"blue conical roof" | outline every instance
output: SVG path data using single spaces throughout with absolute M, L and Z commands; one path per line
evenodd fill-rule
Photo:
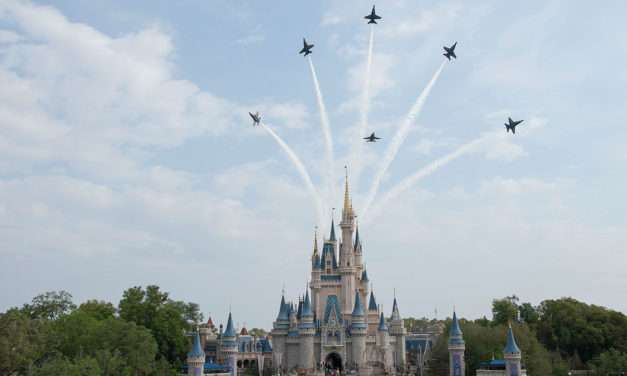
M 236 335 L 233 324 L 231 312 L 229 312 L 228 320 L 227 322 L 227 326 L 224 333 L 223 332 L 223 337 L 235 337 Z
M 360 244 L 360 240 L 358 226 L 356 226 L 356 231 L 354 247 L 355 249 L 356 250 Z
M 363 317 L 364 315 L 364 310 L 363 305 L 361 301 L 360 295 L 358 291 L 356 291 L 355 298 L 355 303 L 354 308 L 352 314 L 353 317 Z
M 328 238 L 332 241 L 336 241 L 336 237 L 334 227 L 335 229 L 334 223 L 334 219 L 332 219 L 331 227 L 330 238 Z
M 281 300 L 279 313 L 277 317 L 277 321 L 280 321 L 285 320 L 283 321 L 289 320 L 287 306 L 285 302 L 284 296 L 282 296 Z
M 369 281 L 369 280 L 366 269 L 364 267 L 364 270 L 362 271 L 361 280 L 363 281 L 367 281 L 365 282 Z
M 309 295 L 308 290 L 307 290 L 305 298 L 302 309 L 301 316 L 309 318 L 309 317 L 313 317 L 313 313 L 311 308 L 311 304 Z
M 504 351 L 504 353 L 519 353 L 521 352 L 519 348 L 516 343 L 512 328 L 510 323 L 510 325 L 507 332 L 507 342 Z
M 449 332 L 449 339 L 448 343 L 451 345 L 462 345 L 465 343 L 463 339 L 463 334 L 460 327 L 458 319 L 456 315 L 456 311 L 455 313 L 454 311 L 453 318 Z
M 394 298 L 393 305 L 392 316 L 392 320 L 400 320 L 400 314 L 396 298 Z
M 455 337 L 462 336 L 463 334 L 460 327 L 459 322 L 456 315 L 456 312 L 454 312 L 452 322 L 449 333 L 450 338 L 451 337 Z
M 297 310 L 296 316 L 299 321 L 300 319 L 302 314 L 303 302 L 302 298 L 299 297 L 298 305 Z
M 201 342 L 198 330 L 196 330 L 193 336 L 192 348 L 190 352 L 188 352 L 187 356 L 191 358 L 200 357 L 205 357 L 205 354 L 202 348 Z
M 369 311 L 377 311 L 377 306 L 376 301 L 374 296 L 373 291 L 371 291 L 368 308 Z
M 380 317 L 380 319 L 378 329 L 380 331 L 387 331 L 388 329 L 386 324 L 385 319 L 383 312 L 381 312 Z

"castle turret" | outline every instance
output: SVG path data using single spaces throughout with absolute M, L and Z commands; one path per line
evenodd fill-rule
M 361 241 L 359 234 L 358 224 L 355 224 L 355 238 L 353 254 L 354 252 L 354 260 L 356 267 L 362 270 L 363 270 L 363 251 Z
M 317 230 L 314 235 L 314 241 L 312 259 L 312 270 L 316 270 L 320 269 L 320 255 L 318 249 Z
M 394 364 L 397 368 L 404 369 L 406 362 L 406 346 L 405 341 L 406 331 L 404 327 L 404 323 L 400 315 L 397 302 L 396 297 L 394 297 L 392 313 L 390 323 L 390 328 L 389 332 L 391 337 L 395 338 L 394 345 Z
M 378 338 L 377 343 L 380 349 L 383 354 L 383 361 L 386 371 L 390 370 L 392 365 L 392 361 L 391 354 L 389 336 L 388 329 L 385 318 L 383 312 L 381 312 L 378 326 L 377 331 L 377 336 Z
M 236 340 L 236 333 L 233 324 L 231 312 L 229 312 L 226 329 L 222 335 L 221 340 L 221 350 L 225 360 L 225 363 L 231 367 L 231 376 L 237 376 L 237 356 L 238 350 Z
M 348 179 L 346 175 L 344 201 L 340 226 L 342 232 L 342 236 L 339 253 L 339 259 L 341 279 L 341 296 L 342 312 L 344 319 L 349 319 L 354 305 L 354 290 L 358 287 L 356 284 L 360 275 L 356 275 L 358 268 L 355 262 L 353 241 L 354 223 L 354 214 L 350 197 Z
M 504 355 L 504 359 L 506 364 L 506 376 L 519 376 L 522 374 L 521 359 L 522 356 L 521 351 L 517 345 L 512 328 L 510 322 L 507 334 L 507 340 L 506 345 L 503 351 Z
M 315 365 L 314 362 L 314 345 L 315 327 L 313 321 L 314 315 L 312 310 L 308 289 L 307 291 L 301 309 L 301 318 L 299 326 L 300 346 L 300 360 L 299 365 L 302 370 L 313 370 Z
M 323 267 L 322 258 L 318 251 L 317 228 L 314 237 L 314 248 L 312 258 L 312 264 L 311 281 L 309 285 L 311 292 L 311 304 L 313 312 L 317 312 L 319 301 L 319 295 L 321 287 L 321 275 L 323 271 Z
M 463 339 L 463 335 L 455 312 L 454 311 L 451 327 L 449 333 L 449 337 L 448 346 L 449 354 L 450 376 L 465 376 L 465 361 L 464 359 L 465 343 Z
M 378 308 L 373 290 L 371 289 L 370 293 L 368 306 L 367 319 L 368 329 L 369 335 L 376 335 L 379 321 L 379 313 Z
M 188 376 L 201 376 L 203 373 L 205 361 L 205 353 L 202 347 L 200 337 L 198 330 L 196 330 L 193 335 L 192 347 L 190 352 L 187 353 Z
M 365 322 L 365 311 L 360 296 L 359 291 L 355 291 L 355 305 L 351 316 L 352 322 L 351 326 L 352 346 L 352 364 L 358 369 L 366 365 L 366 347 L 367 325 Z
M 283 370 L 286 359 L 282 358 L 286 352 L 286 343 L 289 327 L 289 323 L 288 306 L 283 295 L 282 294 L 280 305 L 279 313 L 276 320 L 273 325 L 272 335 L 273 355 L 273 365 L 276 370 L 280 369 Z

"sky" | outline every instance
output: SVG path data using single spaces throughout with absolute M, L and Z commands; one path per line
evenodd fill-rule
M 0 0 L 0 310 L 22 305 L 41 292 L 66 289 L 78 303 L 93 298 L 118 303 L 125 288 L 157 284 L 175 299 L 199 303 L 204 314 L 224 323 L 230 306 L 239 325 L 270 328 L 278 310 L 282 287 L 292 300 L 303 293 L 308 279 L 315 225 L 320 225 L 320 237 L 327 237 L 332 207 L 340 207 L 346 164 L 369 276 L 380 303 L 390 311 L 394 288 L 403 316 L 449 317 L 454 307 L 463 318 L 490 317 L 491 300 L 513 294 L 533 303 L 566 296 L 627 312 L 627 199 L 627 158 L 626 23 L 627 2 L 609 1 L 603 3 L 558 1 L 388 1 L 376 3 L 382 22 L 372 27 L 363 20 L 373 4 L 356 0 L 304 2 L 206 1 L 137 0 L 47 1 Z M 410 120 L 407 136 L 385 173 L 380 173 L 383 158 L 413 104 L 444 61 L 442 46 L 458 41 L 456 60 L 445 64 L 418 117 Z M 334 164 L 329 166 L 310 66 L 299 53 L 303 36 L 315 45 L 312 58 L 328 114 L 334 148 Z M 322 204 L 321 212 L 287 155 L 262 127 L 252 127 L 247 111 L 260 111 L 265 122 L 293 149 L 307 169 Z M 374 144 L 359 144 L 359 128 L 367 107 L 367 132 L 375 131 L 383 139 Z M 370 30 L 374 38 L 368 106 L 363 105 Z M 380 189 L 365 217 L 360 217 L 376 174 L 382 175 Z M 514 135 L 505 133 L 503 122 L 509 117 L 525 120 Z M 417 172 L 423 176 L 407 184 L 405 178 Z

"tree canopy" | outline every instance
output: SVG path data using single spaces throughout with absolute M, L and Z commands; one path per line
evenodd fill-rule
M 0 375 L 78 375 L 82 376 L 99 375 L 174 375 L 190 345 L 190 340 L 185 334 L 195 322 L 203 319 L 197 304 L 172 300 L 156 286 L 149 286 L 144 290 L 138 286 L 126 291 L 119 307 L 105 301 L 89 300 L 77 306 L 73 303 L 71 294 L 64 291 L 44 293 L 35 297 L 30 304 L 25 304 L 21 309 L 13 308 L 0 315 Z

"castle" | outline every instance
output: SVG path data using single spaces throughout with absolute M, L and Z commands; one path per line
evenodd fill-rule
M 300 374 L 314 374 L 318 372 L 334 370 L 342 371 L 357 370 L 360 375 L 391 373 L 403 370 L 406 366 L 405 337 L 406 333 L 395 296 L 390 319 L 386 317 L 376 302 L 374 293 L 369 288 L 369 278 L 363 262 L 363 249 L 355 219 L 355 213 L 352 207 L 347 179 L 345 186 L 344 201 L 340 225 L 341 237 L 339 244 L 335 234 L 335 225 L 332 218 L 330 236 L 323 242 L 322 253 L 319 252 L 317 235 L 314 239 L 313 253 L 311 259 L 311 281 L 304 295 L 297 303 L 287 302 L 282 295 L 277 317 L 272 330 L 273 361 L 274 368 L 284 372 L 297 370 Z
M 209 373 L 236 376 L 239 369 L 257 369 L 259 374 L 288 374 L 311 375 L 355 373 L 362 376 L 404 374 L 411 370 L 422 375 L 435 336 L 421 334 L 407 335 L 395 296 L 391 314 L 387 318 L 376 301 L 363 260 L 363 249 L 351 201 L 347 178 L 345 185 L 344 201 L 340 225 L 342 239 L 338 242 L 333 218 L 329 238 L 323 241 L 322 253 L 318 249 L 317 233 L 314 237 L 313 253 L 311 259 L 311 281 L 303 296 L 296 302 L 286 302 L 284 294 L 281 298 L 278 314 L 269 337 L 253 337 L 243 327 L 238 336 L 230 312 L 225 330 L 216 330 L 211 319 L 193 334 L 192 349 L 189 353 L 184 371 L 189 375 L 198 376 Z M 486 366 L 477 370 L 477 376 L 526 376 L 526 371 L 521 365 L 521 354 L 510 325 L 503 360 L 487 362 Z M 450 376 L 464 376 L 466 372 L 464 356 L 465 344 L 457 316 L 454 311 L 448 342 Z M 417 357 L 414 362 L 408 362 L 407 354 Z

